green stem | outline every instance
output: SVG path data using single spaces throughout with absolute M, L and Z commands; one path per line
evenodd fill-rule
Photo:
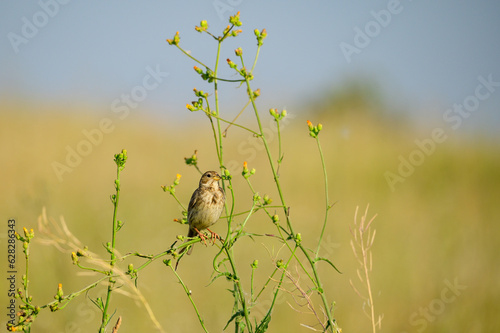
M 248 330 L 251 331 L 251 324 L 244 294 L 238 275 L 232 252 L 232 248 L 228 249 L 227 244 L 230 232 L 232 219 L 232 215 L 234 211 L 235 200 L 234 199 L 234 194 L 230 179 L 229 183 L 232 199 L 232 204 L 231 211 L 228 217 L 228 235 L 224 244 L 223 248 L 225 248 L 227 257 L 230 263 L 234 278 L 233 282 L 237 290 Z M 216 113 L 214 116 L 217 120 L 217 125 L 219 145 L 219 160 L 221 171 L 223 168 L 223 149 L 221 125 L 219 104 L 218 87 L 218 83 L 217 79 L 214 79 L 214 94 Z M 215 68 L 214 71 L 214 76 L 217 77 L 220 54 L 222 42 L 228 34 L 218 40 L 218 44 Z M 226 216 L 227 214 L 227 204 L 226 206 Z
M 218 116 L 212 114 L 210 116 L 217 119 L 221 121 L 235 126 L 243 129 L 257 136 L 261 136 L 260 135 L 259 133 L 248 128 L 239 124 L 235 123 L 234 124 L 234 119 L 233 121 L 229 121 Z
M 94 272 L 106 275 L 108 275 L 106 271 L 100 270 L 95 268 L 82 266 L 80 263 L 75 264 L 80 268 L 84 270 L 88 270 Z
M 63 297 L 62 301 L 56 300 L 51 302 L 44 305 L 40 306 L 41 309 L 49 307 L 54 304 L 58 302 L 64 302 L 65 300 L 66 304 L 64 306 L 70 301 L 74 298 L 91 289 L 95 287 L 108 278 L 106 275 L 105 277 L 103 277 L 91 284 L 78 291 L 72 293 L 68 295 Z M 64 307 L 60 307 L 61 310 Z
M 278 145 L 279 148 L 278 153 L 278 169 L 281 164 L 283 156 L 282 153 L 281 133 L 280 130 L 280 120 L 276 119 L 277 127 Z
M 210 70 L 210 68 L 200 61 L 192 56 L 178 45 L 176 44 L 175 46 L 182 52 L 187 56 L 193 60 L 206 68 Z
M 250 303 L 253 304 L 255 300 L 254 299 L 254 276 L 255 270 L 256 268 L 252 266 L 251 278 L 250 283 Z
M 243 312 L 248 331 L 251 332 L 251 328 L 252 328 L 249 316 L 249 314 L 244 294 L 236 268 L 233 257 L 232 248 L 228 249 L 226 247 L 226 254 L 230 263 L 233 273 L 233 281 L 236 286 L 239 299 Z
M 186 209 L 180 200 L 179 200 L 174 192 L 170 192 L 170 193 L 174 198 L 176 201 L 181 207 L 185 212 L 186 210 Z M 197 168 L 196 164 L 195 167 Z
M 182 286 L 192 305 L 197 315 L 199 321 L 204 331 L 208 333 L 208 331 L 206 327 L 205 326 L 204 321 L 192 297 L 191 292 L 187 287 L 172 265 L 168 265 L 177 278 L 179 282 Z
M 277 266 L 269 277 L 253 301 L 256 302 L 259 297 L 262 293 L 267 287 L 270 282 L 275 274 L 278 270 Z
M 106 298 L 102 315 L 101 326 L 99 332 L 104 333 L 110 318 L 108 311 L 109 306 L 112 292 L 114 286 L 115 280 L 113 276 L 111 276 L 116 262 L 115 246 L 116 242 L 117 220 L 117 216 L 121 184 L 120 183 L 120 175 L 121 167 L 117 164 L 117 177 L 115 183 L 116 193 L 113 202 L 114 208 L 113 212 L 112 235 L 111 245 L 110 252 L 111 257 L 110 264 L 109 276 Z
M 256 204 L 254 200 L 252 207 L 250 211 L 243 222 L 240 227 L 240 229 L 237 234 L 232 238 L 236 240 L 240 235 L 242 233 L 245 226 L 247 222 L 251 216 L 253 214 L 254 210 Z
M 331 207 L 329 204 L 328 180 L 325 161 L 320 142 L 318 137 L 316 135 L 316 140 L 319 152 L 321 159 L 322 166 L 324 178 L 325 196 L 325 216 L 317 248 L 315 253 L 316 257 L 319 255 L 319 251 L 321 246 L 322 238 L 323 238 L 327 223 L 328 218 L 328 214 Z
M 271 315 L 272 312 L 278 295 L 281 289 L 281 286 L 286 273 L 286 269 L 290 263 L 291 259 L 295 257 L 295 252 L 297 248 L 297 245 L 293 250 L 285 265 L 281 267 L 283 271 L 277 287 L 274 293 L 274 296 L 271 304 L 267 313 L 261 322 L 261 326 L 264 323 L 269 321 L 270 319 L 266 321 Z M 275 272 L 274 270 L 273 275 L 278 269 L 278 267 L 276 267 Z M 260 324 L 259 327 L 260 329 Z
M 257 52 L 256 50 L 256 55 L 254 61 L 251 71 L 253 73 L 255 67 L 259 56 L 261 45 L 258 45 Z
M 26 266 L 26 270 L 25 275 L 26 273 L 26 278 L 24 282 L 24 286 L 26 303 L 29 303 L 29 289 L 28 291 L 29 285 L 29 279 L 28 281 L 29 273 L 29 243 L 28 241 L 28 246 L 26 250 L 25 251 Z
M 215 115 L 217 120 L 218 138 L 219 147 L 218 152 L 219 163 L 222 168 L 223 162 L 223 152 L 222 135 L 221 130 L 220 121 L 218 118 L 220 114 L 219 104 L 218 89 L 218 80 L 214 78 L 214 94 L 216 113 Z M 220 39 L 218 42 L 217 54 L 216 59 L 214 72 L 214 76 L 217 77 L 219 62 L 221 48 L 222 40 L 224 39 Z
M 251 93 L 249 94 L 257 121 L 259 129 L 271 169 L 281 202 L 283 206 L 284 212 L 291 237 L 295 240 L 295 233 L 292 226 L 288 212 L 288 209 L 283 194 L 280 182 L 276 172 L 276 169 L 274 165 L 274 161 L 272 157 L 268 143 L 264 134 L 257 107 L 254 99 Z M 316 288 L 322 300 L 331 330 L 338 327 L 337 326 L 332 316 L 328 302 L 324 294 L 324 290 L 315 266 L 315 262 L 311 258 L 306 248 L 301 243 L 298 246 L 306 257 L 313 272 Z M 252 91 L 248 77 L 245 77 L 248 91 Z
M 253 209 L 255 213 L 256 212 L 262 209 L 266 210 L 265 211 L 269 216 L 270 218 L 270 213 L 267 212 L 267 208 L 282 208 L 282 206 L 274 205 L 270 205 L 268 206 L 259 206 Z M 233 217 L 247 214 L 251 211 L 249 210 L 241 212 L 232 214 Z M 221 219 L 226 218 L 227 218 L 226 216 L 222 216 Z

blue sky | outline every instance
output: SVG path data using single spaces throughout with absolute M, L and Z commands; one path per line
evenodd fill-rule
M 38 1 L 3 1 L 0 5 L 1 28 L 0 99 L 5 100 L 13 96 L 34 102 L 62 103 L 69 106 L 84 103 L 95 107 L 97 112 L 109 112 L 113 101 L 142 83 L 149 69 L 158 69 L 165 74 L 161 82 L 139 103 L 141 107 L 178 116 L 185 111 L 184 105 L 192 99 L 192 88 L 207 89 L 191 69 L 194 63 L 164 41 L 180 31 L 181 45 L 211 66 L 214 62 L 216 43 L 192 29 L 203 19 L 208 20 L 211 31 L 217 34 L 227 25 L 227 17 L 240 10 L 244 31 L 240 38 L 228 42 L 221 59 L 234 58 L 233 50 L 241 45 L 248 63 L 252 62 L 255 49 L 254 28 L 266 28 L 269 35 L 262 49 L 256 71 L 255 88 L 262 88 L 262 105 L 275 108 L 291 107 L 318 95 L 327 86 L 339 86 L 345 79 L 359 75 L 372 77 L 384 93 L 384 97 L 400 111 L 415 115 L 421 120 L 430 122 L 441 118 L 446 109 L 474 94 L 480 76 L 500 83 L 500 3 L 496 1 L 410 1 L 271 1 L 228 0 L 204 1 L 104 1 L 80 2 L 68 0 L 42 0 Z M 497 128 L 500 123 L 500 86 L 479 105 L 467 124 L 473 128 Z M 243 91 L 227 85 L 224 99 L 231 105 L 242 96 Z M 346 57 L 341 45 L 349 45 L 358 50 Z

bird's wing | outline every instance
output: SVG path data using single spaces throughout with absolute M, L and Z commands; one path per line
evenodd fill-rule
M 197 198 L 199 197 L 198 192 L 199 192 L 199 188 L 193 192 L 193 193 L 188 206 L 188 216 L 189 218 L 189 214 L 195 206 L 197 202 Z

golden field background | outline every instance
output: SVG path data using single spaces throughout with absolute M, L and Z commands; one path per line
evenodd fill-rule
M 349 285 L 350 278 L 361 288 L 356 276 L 357 263 L 351 249 L 349 228 L 357 205 L 362 212 L 369 203 L 369 217 L 378 214 L 374 223 L 377 233 L 373 250 L 372 286 L 376 313 L 383 314 L 382 332 L 496 332 L 500 330 L 496 303 L 500 296 L 498 255 L 499 251 L 500 146 L 497 141 L 452 130 L 441 125 L 449 137 L 404 181 L 391 190 L 384 177 L 386 171 L 397 173 L 399 155 L 406 157 L 417 148 L 413 140 L 429 138 L 430 130 L 418 131 L 404 121 L 368 112 L 340 113 L 327 109 L 321 114 L 289 109 L 290 118 L 282 133 L 284 158 L 280 173 L 296 232 L 302 232 L 304 243 L 314 249 L 324 216 L 324 196 L 321 165 L 315 142 L 308 135 L 306 120 L 324 124 L 320 136 L 328 168 L 330 200 L 337 203 L 331 211 L 321 255 L 331 260 L 344 274 L 339 274 L 326 264 L 318 264 L 329 299 L 336 302 L 335 317 L 344 332 L 370 332 L 370 322 L 363 312 L 363 302 Z M 135 110 L 124 121 L 109 113 L 65 112 L 63 107 L 36 106 L 4 103 L 2 107 L 1 138 L 2 191 L 0 201 L 4 234 L 7 218 L 16 218 L 18 231 L 24 226 L 35 229 L 35 240 L 42 237 L 37 230 L 37 219 L 45 206 L 48 217 L 56 221 L 63 217 L 72 233 L 93 252 L 106 255 L 102 244 L 110 240 L 112 207 L 109 197 L 114 191 L 115 167 L 112 156 L 125 147 L 129 157 L 121 178 L 122 188 L 119 218 L 126 223 L 118 235 L 117 248 L 121 253 L 136 251 L 147 254 L 157 254 L 168 248 L 178 234 L 186 234 L 187 228 L 171 221 L 182 214 L 178 204 L 159 186 L 172 184 L 177 172 L 183 175 L 176 193 L 186 204 L 200 177 L 194 168 L 185 166 L 183 159 L 197 149 L 201 170 L 217 168 L 209 121 L 200 113 L 190 113 L 184 118 L 151 115 L 145 110 Z M 170 270 L 158 261 L 139 273 L 138 286 L 165 332 L 202 332 L 191 305 Z M 229 318 L 232 305 L 228 282 L 220 278 L 211 285 L 212 259 L 218 248 L 196 245 L 192 256 L 184 258 L 178 272 L 191 290 L 210 332 L 220 332 Z M 60 282 L 66 294 L 84 287 L 98 276 L 82 276 L 68 254 L 35 241 L 31 246 L 30 286 L 34 302 L 41 305 L 51 301 Z M 95 332 L 99 324 L 99 312 L 86 296 L 81 296 L 57 313 L 42 312 L 34 323 L 32 332 Z M 251 179 L 257 191 L 268 194 L 278 202 L 264 152 L 253 146 L 258 140 L 233 126 L 225 140 L 226 161 L 235 161 L 240 167 L 244 161 L 258 171 Z M 276 253 L 280 244 L 268 239 L 244 238 L 234 246 L 243 286 L 249 291 L 250 264 L 257 258 L 260 264 L 256 274 L 256 285 L 260 286 L 272 269 L 272 258 L 267 249 Z M 74 148 L 84 137 L 82 130 L 92 130 L 105 117 L 110 118 L 115 126 L 81 163 L 59 181 L 50 165 L 55 161 L 63 163 L 68 145 Z M 124 294 L 113 294 L 111 307 L 124 319 L 120 333 L 156 331 L 143 305 Z M 305 312 L 288 295 L 275 310 L 269 332 L 310 332 L 302 324 L 315 324 L 313 316 L 293 310 L 286 302 Z M 237 209 L 241 211 L 250 208 L 252 196 L 237 167 L 233 175 Z M 247 224 L 248 232 L 273 233 L 275 228 L 260 211 Z M 23 266 L 21 247 L 18 243 L 18 284 Z M 269 127 L 271 120 L 266 108 L 261 107 L 264 126 Z M 226 234 L 225 220 L 220 220 L 214 229 L 221 234 Z M 465 287 L 450 294 L 447 280 Z M 253 117 L 248 116 L 240 121 L 255 129 Z M 103 286 L 89 292 L 87 297 L 101 296 Z M 312 286 L 302 272 L 300 280 L 305 289 Z M 6 304 L 6 284 L 2 278 L 2 304 Z M 277 159 L 277 139 L 271 140 Z M 286 249 L 275 257 L 286 258 Z M 136 267 L 143 260 L 134 259 Z M 268 293 L 261 301 L 271 299 Z

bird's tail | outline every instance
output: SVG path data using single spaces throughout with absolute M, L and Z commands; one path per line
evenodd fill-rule
M 195 230 L 190 228 L 188 232 L 188 237 L 195 237 L 197 234 Z M 194 245 L 194 244 L 190 246 L 188 251 L 187 252 L 187 253 L 189 256 L 192 252 Z
M 186 247 L 182 249 L 179 253 L 179 255 L 181 255 L 189 248 L 189 251 L 188 249 L 187 253 L 189 256 L 192 252 L 193 246 L 195 245 L 191 245 L 190 247 Z M 195 237 L 197 234 L 195 230 L 190 228 L 188 232 L 187 238 L 188 237 Z
M 185 247 L 180 250 L 179 255 L 180 256 L 176 264 L 175 270 L 177 270 L 177 269 L 180 259 L 185 251 L 186 251 L 188 248 L 187 255 L 190 255 L 192 253 L 193 247 L 195 245 L 190 245 L 192 246 Z M 192 237 L 196 236 L 196 232 L 194 230 L 190 229 L 189 230 L 187 237 Z

